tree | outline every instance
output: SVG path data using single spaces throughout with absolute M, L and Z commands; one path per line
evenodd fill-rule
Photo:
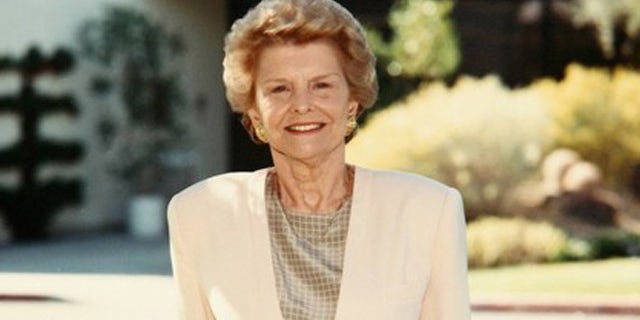
M 393 35 L 389 42 L 384 41 L 379 33 L 371 30 L 368 35 L 376 54 L 386 66 L 386 71 L 393 76 L 415 77 L 425 79 L 434 79 L 446 77 L 455 71 L 459 63 L 460 56 L 453 23 L 449 15 L 453 8 L 454 2 L 450 0 L 400 0 L 394 7 L 389 16 L 389 22 Z
M 572 0 L 570 10 L 574 24 L 580 26 L 590 25 L 594 27 L 601 48 L 606 56 L 611 59 L 625 63 L 628 63 L 636 67 L 640 67 L 640 1 L 636 0 Z
M 454 5 L 454 0 L 398 0 L 389 14 L 388 21 L 391 33 L 389 39 L 385 39 L 380 31 L 369 28 L 366 33 L 373 50 L 379 60 L 378 71 L 381 87 L 385 88 L 380 97 L 379 105 L 387 105 L 414 90 L 425 80 L 442 79 L 452 74 L 458 67 L 460 60 L 460 55 L 457 38 L 450 15 Z
M 184 125 L 181 121 L 180 113 L 184 98 L 180 86 L 178 65 L 175 63 L 185 50 L 182 39 L 178 35 L 168 31 L 160 25 L 150 20 L 142 13 L 128 7 L 111 6 L 102 18 L 85 21 L 78 35 L 83 55 L 103 68 L 94 78 L 91 91 L 102 96 L 110 92 L 115 92 L 123 103 L 125 114 L 124 122 L 115 120 L 109 114 L 99 121 L 98 127 L 112 159 L 109 167 L 122 178 L 133 182 L 133 186 L 141 192 L 152 192 L 156 185 L 160 169 L 159 156 L 185 137 Z
M 59 49 L 50 57 L 45 57 L 38 48 L 32 46 L 21 60 L 8 57 L 0 57 L 0 73 L 9 72 L 17 73 L 21 79 L 21 89 L 16 95 L 0 96 L 0 114 L 4 113 L 13 114 L 19 119 L 20 137 L 16 143 L 0 151 L 0 169 L 12 169 L 18 173 L 20 182 L 17 188 L 8 188 L 0 187 L 0 212 L 11 232 L 13 240 L 19 241 L 34 240 L 46 237 L 49 225 L 58 210 L 66 206 L 80 202 L 82 195 L 82 182 L 78 179 L 55 178 L 44 181 L 37 176 L 40 168 L 50 163 L 65 164 L 77 162 L 82 157 L 83 149 L 81 144 L 75 141 L 57 141 L 39 136 L 38 129 L 41 121 L 52 114 L 65 113 L 72 117 L 77 117 L 79 109 L 70 95 L 56 96 L 39 93 L 35 84 L 38 77 L 50 74 L 57 76 L 68 72 L 74 67 L 74 58 L 68 50 Z

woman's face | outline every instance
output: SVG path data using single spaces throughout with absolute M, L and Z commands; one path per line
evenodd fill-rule
M 358 103 L 350 98 L 350 91 L 342 68 L 339 50 L 329 41 L 319 40 L 304 44 L 278 44 L 265 47 L 258 56 L 255 77 L 255 94 L 256 108 L 251 108 L 248 112 L 254 127 L 264 126 L 270 148 L 278 154 L 301 160 L 307 160 L 329 156 L 338 152 L 344 152 L 344 139 L 347 134 L 347 122 L 350 116 L 355 115 Z

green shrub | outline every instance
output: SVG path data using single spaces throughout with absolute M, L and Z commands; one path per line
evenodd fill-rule
M 592 244 L 588 241 L 584 239 L 576 238 L 570 238 L 567 242 L 561 253 L 557 257 L 556 261 L 570 261 L 593 260 L 594 254 Z
M 589 241 L 592 253 L 591 256 L 595 259 L 602 259 L 614 257 L 640 256 L 640 235 L 630 233 L 625 231 L 617 230 L 617 231 L 604 234 L 597 236 Z
M 489 267 L 523 263 L 535 263 L 555 261 L 564 253 L 569 239 L 561 230 L 546 222 L 534 222 L 519 218 L 511 218 L 485 217 L 470 223 L 467 229 L 467 239 L 469 264 L 470 268 Z
M 615 257 L 621 257 L 640 256 L 640 235 L 618 230 L 605 232 L 589 238 L 570 238 L 559 228 L 547 222 L 537 222 L 520 218 L 483 217 L 468 224 L 467 231 L 468 259 L 470 268 L 494 267 L 514 264 L 603 259 Z
M 573 238 L 569 240 L 566 246 L 558 258 L 561 261 L 586 260 L 606 259 L 617 257 L 640 257 L 640 235 L 617 229 L 611 229 L 591 236 L 586 238 Z

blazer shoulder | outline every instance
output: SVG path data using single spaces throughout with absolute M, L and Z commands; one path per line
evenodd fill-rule
M 445 195 L 452 191 L 457 192 L 455 189 L 439 181 L 425 176 L 412 173 L 397 171 L 385 170 L 361 169 L 359 170 L 364 171 L 371 181 L 369 182 L 374 186 L 388 189 L 391 188 L 399 192 L 407 192 L 411 193 L 420 192 L 425 192 L 433 194 L 441 194 Z
M 264 174 L 263 170 L 252 172 L 231 172 L 213 176 L 197 182 L 180 191 L 173 196 L 173 199 L 179 199 L 192 200 L 204 196 L 224 197 L 231 196 L 238 193 L 245 192 L 248 187 L 251 183 L 253 179 L 257 179 Z
M 167 208 L 167 213 L 169 228 L 174 233 L 181 228 L 185 230 L 200 230 L 214 226 L 227 226 L 232 223 L 238 214 L 248 214 L 249 210 L 243 210 L 260 197 L 266 171 L 261 170 L 253 172 L 237 172 L 218 175 L 200 181 L 175 194 L 169 202 Z

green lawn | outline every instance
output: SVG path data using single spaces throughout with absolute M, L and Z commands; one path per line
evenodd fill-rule
M 490 269 L 471 270 L 469 276 L 471 294 L 518 293 L 526 294 L 533 293 L 564 294 L 568 293 L 574 295 L 585 294 L 628 295 L 640 295 L 640 258 L 626 258 L 597 261 L 515 266 Z

